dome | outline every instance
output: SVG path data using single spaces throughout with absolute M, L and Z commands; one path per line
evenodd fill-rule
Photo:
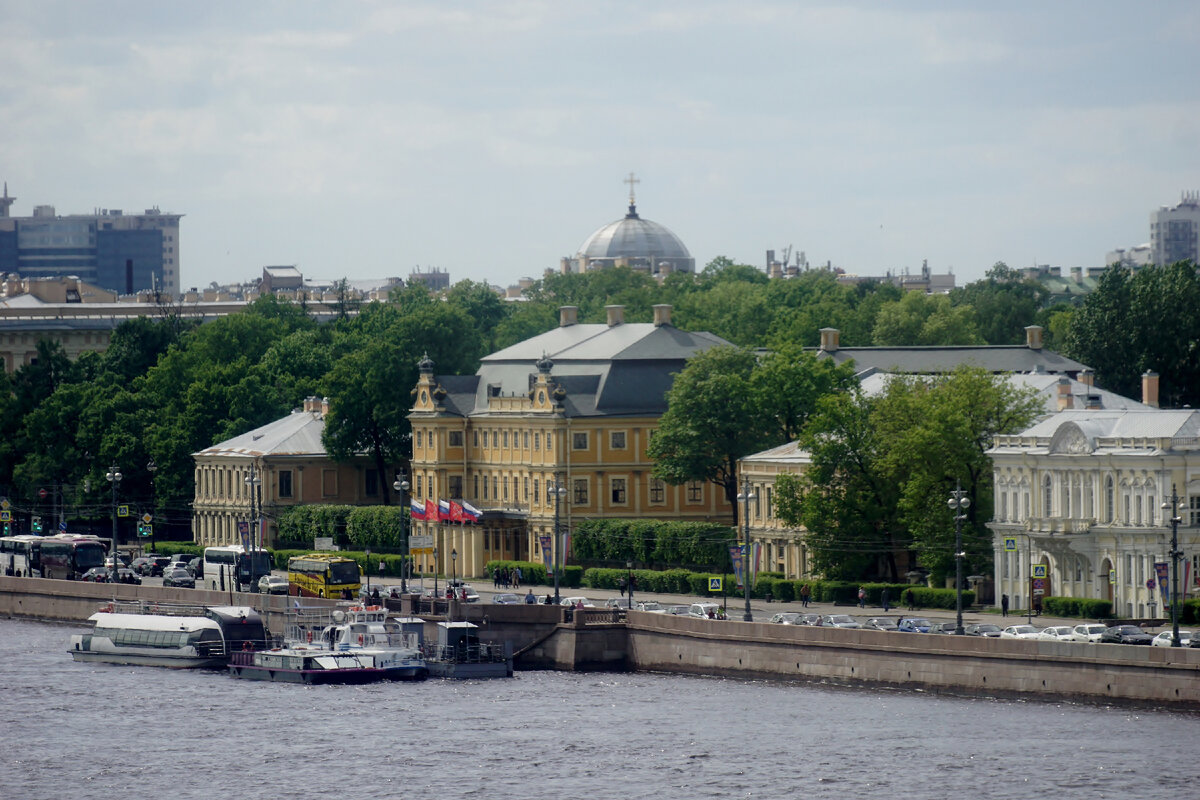
M 665 264 L 672 271 L 694 272 L 694 260 L 680 239 L 674 233 L 664 226 L 639 216 L 632 201 L 626 216 L 597 230 L 585 240 L 574 260 L 581 270 L 613 265 L 621 262 L 633 268 L 658 273 Z

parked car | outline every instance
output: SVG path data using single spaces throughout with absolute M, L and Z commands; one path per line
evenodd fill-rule
M 863 625 L 864 628 L 885 631 L 896 632 L 898 628 L 898 624 L 896 620 L 891 618 L 881 618 L 877 617 L 868 619 Z
M 677 604 L 675 605 L 669 605 L 664 607 L 663 612 L 669 615 L 686 616 L 690 614 L 690 605 L 683 605 Z
M 1042 629 L 1039 633 L 1037 638 L 1042 640 L 1059 641 L 1069 642 L 1074 641 L 1072 637 L 1074 629 L 1070 626 L 1052 626 Z
M 285 595 L 289 593 L 289 583 L 286 577 L 273 575 L 263 575 L 258 582 L 258 592 L 268 594 L 281 594 Z
M 1072 630 L 1072 641 L 1090 643 L 1094 643 L 1099 642 L 1101 636 L 1107 628 L 1103 625 L 1097 624 L 1081 624 L 1075 626 Z
M 1150 645 L 1153 640 L 1152 636 L 1146 633 L 1139 627 L 1132 625 L 1116 625 L 1108 628 L 1101 634 L 1099 642 L 1104 643 L 1130 644 L 1141 645 Z
M 862 627 L 861 623 L 850 615 L 840 614 L 835 614 L 831 615 L 824 615 L 821 619 L 821 626 L 851 629 L 858 629 Z
M 183 568 L 177 568 L 168 570 L 164 573 L 162 586 L 166 587 L 176 587 L 195 588 L 195 579 Z
M 594 608 L 595 604 L 588 598 L 580 596 L 563 597 L 559 605 L 570 607 L 574 607 L 581 605 L 585 608 Z
M 170 558 L 166 556 L 153 555 L 148 557 L 149 561 L 147 567 L 143 570 L 142 574 L 146 576 L 161 576 L 166 568 L 171 562 Z
M 900 620 L 897 626 L 898 631 L 905 632 L 928 633 L 932 627 L 932 623 L 928 619 L 911 617 L 905 617 Z
M 501 593 L 493 596 L 491 602 L 494 604 L 508 605 L 513 604 L 522 604 L 523 602 L 516 594 L 510 593 Z
M 454 590 L 456 597 L 468 603 L 476 603 L 480 602 L 480 596 L 476 590 L 471 585 L 459 580 L 453 580 L 450 584 Z
M 193 557 L 188 563 L 186 568 L 193 577 L 197 579 L 203 579 L 203 557 Z
M 666 613 L 666 608 L 656 601 L 647 601 L 643 602 L 638 602 L 636 605 L 637 610 L 652 613 Z
M 606 608 L 613 608 L 627 610 L 630 608 L 630 601 L 626 598 L 610 598 L 605 601 L 604 606 Z
M 989 623 L 980 623 L 965 627 L 964 631 L 965 635 L 985 637 L 986 638 L 999 638 L 1002 630 L 999 626 Z
M 791 612 L 782 612 L 774 615 L 768 621 L 772 623 L 790 625 L 803 625 L 802 614 Z
M 88 569 L 82 576 L 80 580 L 90 582 L 108 582 L 110 578 L 109 567 L 105 566 L 95 567 Z
M 1162 647 L 1169 647 L 1173 646 L 1173 630 L 1168 630 L 1160 633 L 1153 638 L 1152 645 Z M 1180 629 L 1179 634 L 1181 647 L 1190 647 L 1193 636 L 1191 631 Z
M 150 574 L 146 571 L 150 568 L 152 562 L 150 557 L 137 557 L 129 564 L 129 568 L 140 575 Z
M 820 621 L 822 615 L 813 613 L 803 613 L 799 616 L 801 617 L 799 624 L 811 626 L 816 626 Z
M 722 607 L 717 604 L 708 602 L 692 603 L 689 608 L 688 615 L 693 617 L 709 619 L 716 619 Z
M 1030 624 L 1020 624 L 1006 627 L 1000 632 L 1000 638 L 1023 639 L 1035 639 L 1039 637 L 1039 630 Z
M 930 628 L 928 632 L 932 634 L 955 635 L 957 632 L 957 621 L 950 621 L 948 622 L 938 622 L 933 624 Z

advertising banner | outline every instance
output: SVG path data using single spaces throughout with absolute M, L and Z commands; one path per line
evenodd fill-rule
M 547 572 L 547 576 L 553 577 L 552 542 L 552 535 L 540 535 L 539 540 L 543 561 Z
M 732 563 L 736 584 L 739 588 L 744 586 L 743 579 L 742 548 L 738 545 L 729 545 L 729 552 Z

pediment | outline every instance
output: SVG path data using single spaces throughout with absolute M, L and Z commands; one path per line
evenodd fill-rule
M 1058 428 L 1051 440 L 1049 446 L 1049 454 L 1091 454 L 1095 448 L 1091 440 L 1075 422 L 1067 422 Z

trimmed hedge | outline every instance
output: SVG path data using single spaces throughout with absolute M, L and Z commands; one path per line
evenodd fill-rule
M 1180 622 L 1192 625 L 1200 624 L 1200 598 L 1182 601 L 1180 608 Z
M 1045 597 L 1042 604 L 1043 612 L 1050 615 L 1067 618 L 1096 619 L 1112 617 L 1112 605 L 1111 601 L 1094 598 L 1054 597 Z
M 485 564 L 485 575 L 489 577 L 493 575 L 497 569 L 519 567 L 522 574 L 521 581 L 522 585 L 547 585 L 552 583 L 553 579 L 547 575 L 547 571 L 544 564 L 522 561 L 492 560 Z M 581 587 L 585 568 L 577 565 L 563 566 L 559 579 L 559 587 L 576 588 Z

